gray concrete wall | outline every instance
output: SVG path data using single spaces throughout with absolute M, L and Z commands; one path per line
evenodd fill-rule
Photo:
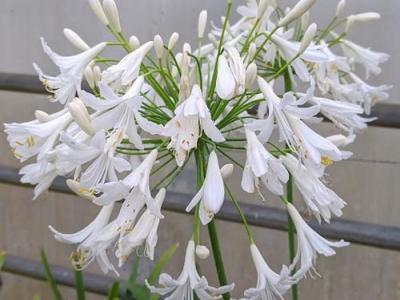
M 0 71 L 32 73 L 31 63 L 35 61 L 45 68 L 53 69 L 40 48 L 39 37 L 44 36 L 53 48 L 61 53 L 73 53 L 73 48 L 63 39 L 62 28 L 68 27 L 79 32 L 84 39 L 93 44 L 99 41 L 110 39 L 109 34 L 96 20 L 84 0 L 1 0 L 0 19 Z M 399 194 L 400 156 L 400 130 L 376 128 L 371 128 L 362 134 L 351 148 L 356 154 L 353 160 L 335 165 L 329 172 L 329 181 L 334 188 L 349 204 L 345 212 L 345 218 L 390 225 L 400 226 L 398 214 L 400 210 Z M 17 255 L 37 259 L 39 248 L 43 246 L 52 262 L 68 266 L 71 248 L 54 241 L 47 229 L 48 223 L 66 231 L 75 231 L 89 222 L 96 213 L 96 208 L 75 197 L 50 193 L 35 202 L 31 201 L 31 190 L 0 185 L 0 248 Z M 324 278 L 315 280 L 304 280 L 300 285 L 301 299 L 353 299 L 400 299 L 400 288 L 398 273 L 400 269 L 400 253 L 357 246 L 352 246 L 338 252 L 337 257 L 319 259 L 318 268 Z M 160 31 L 166 40 L 173 31 L 179 31 L 183 40 L 190 40 L 196 30 L 197 15 L 201 9 L 208 9 L 211 18 L 217 19 L 223 12 L 225 1 L 165 0 L 118 0 L 124 27 L 127 34 L 136 34 L 144 41 Z M 392 55 L 391 62 L 385 65 L 384 74 L 373 82 L 395 84 L 399 75 L 400 46 L 398 36 L 400 0 L 373 1 L 349 0 L 347 12 L 379 11 L 383 17 L 381 23 L 357 25 L 352 33 L 354 40 Z M 245 236 L 240 225 L 218 222 L 229 279 L 237 283 L 236 298 L 247 288 L 255 283 L 255 273 L 246 244 Z M 0 92 L 1 105 L 0 122 L 31 120 L 34 109 L 56 110 L 57 106 L 49 106 L 45 96 Z M 159 253 L 173 243 L 180 242 L 182 246 L 169 266 L 167 270 L 175 274 L 180 270 L 184 245 L 190 234 L 190 217 L 167 212 L 160 231 Z M 43 299 L 51 299 L 47 286 L 42 283 L 2 273 L 4 285 L 0 291 L 0 299 L 31 299 L 36 292 L 40 293 Z M 287 239 L 283 232 L 254 228 L 255 237 L 262 251 L 275 269 L 287 261 Z M 313 10 L 313 15 L 321 25 L 333 12 L 337 1 L 320 0 Z M 1 165 L 19 166 L 6 144 L 4 134 L 0 132 Z M 180 180 L 173 188 L 188 192 L 193 191 L 194 182 Z M 212 261 L 208 259 L 202 269 L 210 278 L 211 282 L 216 283 Z M 392 91 L 392 101 L 399 99 L 400 90 L 398 84 Z M 253 202 L 260 200 L 249 197 L 237 190 L 238 198 Z M 72 290 L 65 289 L 65 299 L 75 299 Z M 329 125 L 323 125 L 320 130 L 326 133 L 334 131 Z M 277 201 L 271 197 L 265 205 L 278 205 Z M 230 182 L 238 183 L 239 173 Z M 96 266 L 91 266 L 90 271 L 99 271 Z M 101 299 L 94 296 L 89 299 Z M 207 241 L 206 233 L 203 240 Z

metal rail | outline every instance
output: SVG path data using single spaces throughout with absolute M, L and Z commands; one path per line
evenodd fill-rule
M 43 281 L 47 281 L 42 264 L 32 260 L 11 255 L 6 255 L 3 268 L 3 271 L 13 274 L 30 278 Z M 115 279 L 110 277 L 87 272 L 82 273 L 84 279 L 85 291 L 101 295 L 107 295 L 108 291 L 111 287 Z M 74 272 L 70 269 L 63 267 L 54 265 L 50 265 L 51 270 L 55 280 L 60 285 L 74 288 L 75 284 Z
M 319 224 L 313 221 L 309 223 L 316 231 L 327 238 L 338 239 L 344 239 L 352 243 L 385 249 L 400 251 L 400 228 L 388 226 L 378 225 L 355 221 L 333 218 L 331 224 Z M 251 204 L 241 203 L 242 208 L 250 225 L 284 231 L 287 231 L 287 212 L 284 210 L 270 207 Z M 186 213 L 185 209 L 189 200 L 191 195 L 184 193 L 172 192 L 168 192 L 162 208 L 169 211 L 181 213 Z M 30 185 L 22 184 L 19 182 L 20 176 L 17 169 L 6 167 L 0 167 L 0 183 L 31 187 Z M 240 217 L 232 203 L 225 201 L 224 205 L 216 217 L 221 220 L 241 223 Z M 63 178 L 58 177 L 50 188 L 52 191 L 71 194 Z
M 36 75 L 19 74 L 5 73 L 0 72 L 0 90 L 1 90 L 30 93 L 47 94 L 47 92 L 39 80 Z M 375 121 L 370 123 L 370 125 L 375 126 L 383 127 L 400 128 L 400 105 L 386 104 L 379 104 L 374 107 L 372 114 L 372 117 L 376 117 L 379 118 Z

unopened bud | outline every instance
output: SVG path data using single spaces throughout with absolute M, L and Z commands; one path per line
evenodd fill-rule
M 308 10 L 306 13 L 305 12 L 301 18 L 301 28 L 304 30 L 306 30 L 306 27 L 307 29 L 310 23 L 310 13 Z
M 136 49 L 140 47 L 140 43 L 139 39 L 135 36 L 131 36 L 129 39 L 129 44 L 131 48 L 135 50 Z
M 257 47 L 255 43 L 251 43 L 249 47 L 248 54 L 248 59 L 251 61 L 254 57 L 255 53 L 256 55 Z
M 171 50 L 174 48 L 179 39 L 179 34 L 176 32 L 174 32 L 171 36 L 168 43 L 168 49 Z
M 88 45 L 77 33 L 70 29 L 66 28 L 65 28 L 63 32 L 64 32 L 64 35 L 67 39 L 69 41 L 77 48 L 80 50 L 85 51 L 89 49 L 90 48 Z
M 256 63 L 252 62 L 248 67 L 246 71 L 246 76 L 245 83 L 246 89 L 251 89 L 255 82 L 257 77 L 257 67 Z
M 74 98 L 71 102 L 67 104 L 68 109 L 71 115 L 74 120 L 83 131 L 89 135 L 94 135 L 95 132 L 92 126 L 90 116 L 85 106 L 79 98 Z
M 36 119 L 40 122 L 43 123 L 45 123 L 51 120 L 51 118 L 48 113 L 45 112 L 40 110 L 36 110 L 34 114 Z
M 218 46 L 218 41 L 215 36 L 214 34 L 210 33 L 208 34 L 208 38 L 213 45 L 217 48 Z
M 233 172 L 234 167 L 233 164 L 227 164 L 225 165 L 220 169 L 222 177 L 225 179 L 226 179 L 231 176 L 231 175 Z
M 190 44 L 186 43 L 183 45 L 183 52 L 186 53 L 191 53 L 192 51 Z
M 84 75 L 87 82 L 89 86 L 89 87 L 93 89 L 95 86 L 95 79 L 93 71 L 91 67 L 89 66 L 87 66 L 84 72 Z
M 201 39 L 204 37 L 205 30 L 207 23 L 207 19 L 208 15 L 206 10 L 202 10 L 199 15 L 198 28 L 198 38 Z
M 298 53 L 300 54 L 304 52 L 306 50 L 313 40 L 316 34 L 317 30 L 317 25 L 314 23 L 312 23 L 307 29 L 305 33 L 301 42 L 300 48 Z
M 154 38 L 154 49 L 156 53 L 157 58 L 161 59 L 163 57 L 164 49 L 164 44 L 163 40 L 160 35 L 156 35 Z
M 380 19 L 381 15 L 375 12 L 365 12 L 367 13 L 362 13 L 354 15 L 352 15 L 347 18 L 347 22 L 345 28 L 345 32 L 348 32 L 351 26 L 356 22 L 366 22 Z
M 109 24 L 109 22 L 104 12 L 102 5 L 101 5 L 99 0 L 88 0 L 90 7 L 91 5 L 92 10 L 97 17 L 104 25 L 108 26 Z
M 195 251 L 198 258 L 203 259 L 207 259 L 209 257 L 210 253 L 209 249 L 206 246 L 202 245 L 197 245 Z
M 259 19 L 263 17 L 269 5 L 269 1 L 267 0 L 260 0 L 260 2 L 258 6 L 257 13 L 257 19 Z
M 294 20 L 300 17 L 305 13 L 315 4 L 316 0 L 300 0 L 286 15 L 286 16 L 279 21 L 278 26 L 280 27 L 285 26 L 290 23 Z
M 103 3 L 103 7 L 105 15 L 106 15 L 110 25 L 112 29 L 119 33 L 120 32 L 122 31 L 120 21 L 118 9 L 114 0 L 104 0 Z
M 342 13 L 344 9 L 346 4 L 346 0 L 340 0 L 337 5 L 336 10 L 336 17 L 337 17 L 342 14 Z
M 101 74 L 102 72 L 99 66 L 95 65 L 97 66 L 94 66 L 93 71 L 94 81 L 97 82 L 101 81 Z

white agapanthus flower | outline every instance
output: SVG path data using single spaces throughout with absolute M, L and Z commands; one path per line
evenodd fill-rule
M 135 248 L 139 247 L 143 244 L 145 244 L 144 252 L 146 256 L 152 260 L 154 259 L 154 253 L 158 238 L 157 232 L 159 227 L 160 219 L 154 215 L 147 209 L 138 220 L 132 230 L 121 238 L 118 243 L 118 249 L 115 256 L 119 259 L 119 266 L 122 266 L 126 261 Z M 161 189 L 155 197 L 155 201 L 157 206 L 161 209 L 166 193 L 165 189 Z
M 288 154 L 288 155 L 280 157 L 286 167 L 292 175 L 296 186 L 297 186 L 307 206 L 317 219 L 321 222 L 321 218 L 330 223 L 331 214 L 338 216 L 342 216 L 342 209 L 346 204 L 336 193 L 324 185 L 320 178 L 310 169 L 307 168 L 302 164 L 292 155 Z
M 217 154 L 213 150 L 209 157 L 206 174 L 203 185 L 188 205 L 185 211 L 189 212 L 200 202 L 199 216 L 202 223 L 204 225 L 208 224 L 219 211 L 223 205 L 225 193 L 224 179 L 230 176 L 233 170 L 233 164 L 224 165 L 220 170 Z
M 218 67 L 218 75 L 216 85 L 216 91 L 219 97 L 226 100 L 232 99 L 234 97 L 243 93 L 245 89 L 246 79 L 246 69 L 240 54 L 236 48 L 231 47 L 226 49 L 227 57 L 223 55 L 219 58 Z
M 131 53 L 127 55 L 117 64 L 112 66 L 105 70 L 102 74 L 102 78 L 104 82 L 112 86 L 124 86 L 129 84 L 136 79 L 139 75 L 140 67 L 143 60 L 146 54 L 150 51 L 153 46 L 153 42 L 150 41 L 144 44 L 135 50 Z
M 283 295 L 287 292 L 296 281 L 291 278 L 289 270 L 287 266 L 282 266 L 281 272 L 279 274 L 273 271 L 269 266 L 263 257 L 258 248 L 254 243 L 250 247 L 252 257 L 254 265 L 257 271 L 257 287 L 248 289 L 244 293 L 245 298 L 240 299 L 242 300 L 268 300 L 283 299 Z
M 366 77 L 368 78 L 372 72 L 373 75 L 378 75 L 381 73 L 381 69 L 379 65 L 385 62 L 389 59 L 389 54 L 374 51 L 368 48 L 365 48 L 352 42 L 348 40 L 343 39 L 340 44 L 346 57 L 348 57 L 351 63 L 358 63 L 364 65 L 366 72 Z
M 172 137 L 169 147 L 174 149 L 176 159 L 178 166 L 182 166 L 189 151 L 195 148 L 202 129 L 209 138 L 215 142 L 222 142 L 225 140 L 220 130 L 216 127 L 203 97 L 201 89 L 198 85 L 194 85 L 192 89 L 191 95 L 178 106 L 175 111 L 175 117 L 165 125 L 165 131 L 161 134 Z
M 72 56 L 62 56 L 52 51 L 43 38 L 41 39 L 44 51 L 58 68 L 60 69 L 60 74 L 57 76 L 53 76 L 45 75 L 39 67 L 34 63 L 34 67 L 39 76 L 40 79 L 49 92 L 54 93 L 53 102 L 59 102 L 64 105 L 75 97 L 77 91 L 81 89 L 81 83 L 85 69 L 88 65 L 105 47 L 107 43 L 101 43 L 79 54 Z
M 169 274 L 164 273 L 160 275 L 159 282 L 160 287 L 155 287 L 150 285 L 145 281 L 151 292 L 161 295 L 170 295 L 165 299 L 174 300 L 194 300 L 194 294 L 201 300 L 221 299 L 223 294 L 232 291 L 234 287 L 234 284 L 223 286 L 217 288 L 209 286 L 207 279 L 203 276 L 199 275 L 196 267 L 195 254 L 195 244 L 193 240 L 190 240 L 187 245 L 183 269 L 181 273 L 177 279 L 173 279 Z
M 249 193 L 253 193 L 257 190 L 259 190 L 259 180 L 272 192 L 278 195 L 283 195 L 284 190 L 282 185 L 287 182 L 289 178 L 289 174 L 283 165 L 280 159 L 275 157 L 265 149 L 265 148 L 258 139 L 255 133 L 249 129 L 245 129 L 246 139 L 247 143 L 246 150 L 246 163 L 243 172 L 241 184 L 243 190 Z
M 349 245 L 349 243 L 342 240 L 337 242 L 333 242 L 325 239 L 317 233 L 306 223 L 292 204 L 288 203 L 287 208 L 290 216 L 295 226 L 297 234 L 297 252 L 290 268 L 292 269 L 299 264 L 299 270 L 294 274 L 294 278 L 300 279 L 312 270 L 316 271 L 313 266 L 318 255 L 331 256 L 337 253 L 332 248 L 341 248 Z

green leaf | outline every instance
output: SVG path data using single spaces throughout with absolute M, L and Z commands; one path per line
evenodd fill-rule
M 56 282 L 54 278 L 47 260 L 47 258 L 42 248 L 40 251 L 41 261 L 43 265 L 45 274 L 47 280 L 50 285 L 54 298 L 54 299 L 58 300 L 62 300 L 63 299 L 59 290 Z
M 6 252 L 4 251 L 0 251 L 0 272 L 2 269 L 4 264 Z
M 160 259 L 156 264 L 154 267 L 147 280 L 148 281 L 150 285 L 154 285 L 162 270 L 172 257 L 176 251 L 179 245 L 177 242 L 164 252 Z
M 110 290 L 109 290 L 107 299 L 110 300 L 115 300 L 119 299 L 119 282 L 114 282 Z

